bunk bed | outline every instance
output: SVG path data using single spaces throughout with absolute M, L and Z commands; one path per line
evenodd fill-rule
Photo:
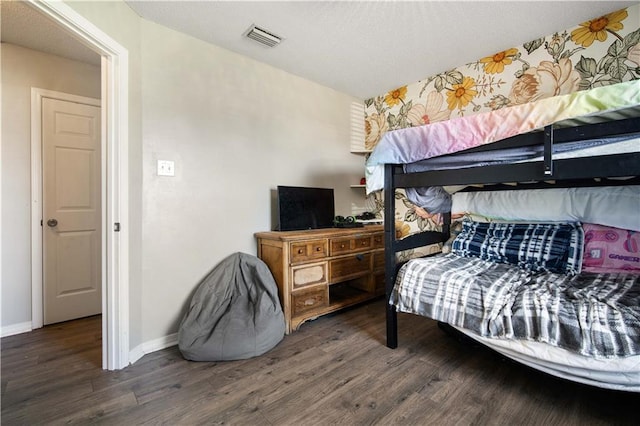
M 640 392 L 640 271 L 582 270 L 585 246 L 585 224 L 625 229 L 629 234 L 640 231 L 640 81 L 632 81 L 459 119 L 387 133 L 366 162 L 367 192 L 383 189 L 385 200 L 393 200 L 397 189 L 404 189 L 417 206 L 428 206 L 443 215 L 442 230 L 421 232 L 401 239 L 396 238 L 394 202 L 385 202 L 385 282 L 387 302 L 387 347 L 398 347 L 397 311 L 426 316 L 448 325 L 509 358 L 556 376 L 609 389 Z M 506 213 L 485 221 L 477 218 L 484 212 L 470 212 L 478 196 L 495 200 L 504 191 L 530 195 L 517 200 L 524 213 Z M 497 244 L 528 244 L 538 251 L 532 264 L 518 252 L 512 260 L 495 246 L 495 237 L 507 233 L 519 236 L 513 240 Z M 453 242 L 453 252 L 397 263 L 397 253 L 432 244 L 447 244 Z M 574 195 L 593 197 L 578 203 L 578 211 L 546 215 L 548 208 L 529 208 L 525 202 L 565 204 L 561 200 Z M 625 209 L 614 207 L 611 214 L 585 213 L 585 204 L 606 205 L 621 190 L 626 198 Z M 590 314 L 611 314 L 606 318 L 585 318 L 576 301 L 562 299 L 583 292 L 591 299 L 578 302 L 601 306 Z M 451 233 L 452 213 L 467 213 L 459 224 L 463 230 L 455 239 Z M 445 188 L 454 194 L 452 200 L 433 199 L 431 188 Z M 547 302 L 567 308 L 550 318 Z M 547 239 L 549 232 L 563 234 L 561 245 Z M 531 293 L 531 289 L 550 288 L 551 294 Z M 555 193 L 548 201 L 540 201 L 537 196 Z M 543 312 L 539 317 L 526 311 L 528 307 Z M 527 210 L 543 213 L 528 219 Z M 504 281 L 508 284 L 497 289 L 491 285 Z M 563 257 L 557 265 L 548 259 Z M 626 209 L 626 214 L 614 214 Z M 622 313 L 611 307 L 621 307 Z

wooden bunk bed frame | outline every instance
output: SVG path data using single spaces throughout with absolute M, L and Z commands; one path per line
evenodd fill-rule
M 640 116 L 618 120 L 570 127 L 556 128 L 552 125 L 540 131 L 519 135 L 480 147 L 464 151 L 465 153 L 496 150 L 523 146 L 544 145 L 544 157 L 542 161 L 474 167 L 459 169 L 405 173 L 401 164 L 385 164 L 384 191 L 385 272 L 387 346 L 393 349 L 398 346 L 398 328 L 396 308 L 389 301 L 400 265 L 396 261 L 396 253 L 415 248 L 447 241 L 450 236 L 451 213 L 444 214 L 442 232 L 428 231 L 412 235 L 403 239 L 396 239 L 395 224 L 395 191 L 401 188 L 432 186 L 488 184 L 486 190 L 515 189 L 529 189 L 549 187 L 544 181 L 555 181 L 554 187 L 599 186 L 640 184 L 640 152 L 589 157 L 554 160 L 551 153 L 554 144 L 611 136 L 640 133 Z M 607 178 L 631 177 L 635 178 L 624 180 L 607 180 Z M 500 183 L 511 183 L 506 186 Z

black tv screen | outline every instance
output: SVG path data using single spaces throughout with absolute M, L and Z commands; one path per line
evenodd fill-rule
M 283 231 L 312 229 L 329 228 L 334 226 L 333 223 L 335 213 L 334 206 L 334 196 L 333 189 L 327 188 L 295 187 L 293 186 L 277 186 L 278 215 L 278 230 Z

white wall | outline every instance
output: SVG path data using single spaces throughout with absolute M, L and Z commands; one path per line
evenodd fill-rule
M 253 233 L 271 228 L 272 192 L 278 184 L 335 188 L 337 214 L 350 214 L 352 204 L 364 205 L 363 193 L 348 186 L 359 181 L 363 170 L 363 158 L 349 153 L 349 107 L 354 98 L 141 19 L 123 2 L 103 2 L 68 2 L 71 7 L 129 50 L 129 131 L 130 331 L 130 348 L 135 349 L 174 333 L 198 281 L 223 258 L 237 251 L 257 253 Z M 5 153 L 3 144 L 2 158 L 3 212 L 3 284 L 15 249 L 6 247 L 14 238 L 5 225 L 20 219 L 16 212 L 4 213 L 13 182 L 5 179 Z M 168 159 L 176 162 L 176 177 L 168 178 L 155 176 L 156 159 Z M 3 325 L 6 305 L 30 303 L 29 286 L 23 294 L 3 294 Z M 20 308 L 9 321 L 30 321 L 30 310 Z M 22 269 L 31 270 L 24 260 L 29 249 L 20 251 Z M 28 175 L 28 162 L 17 173 Z M 28 209 L 24 219 L 28 233 Z M 3 123 L 7 111 L 3 104 Z
M 1 43 L 2 103 L 2 179 L 2 216 L 2 275 L 1 279 L 2 305 L 1 321 L 3 332 L 8 326 L 18 327 L 31 324 L 31 234 L 30 229 L 31 209 L 31 164 L 30 155 L 31 87 L 46 89 L 95 98 L 100 98 L 100 67 L 66 59 L 9 44 Z
M 199 280 L 222 259 L 238 250 L 256 255 L 255 232 L 272 229 L 271 196 L 277 184 L 332 187 L 336 195 L 336 209 L 339 214 L 350 214 L 352 199 L 364 196 L 348 185 L 359 181 L 363 167 L 363 158 L 349 153 L 349 105 L 356 99 L 261 63 L 144 20 L 142 26 L 143 195 L 143 340 L 148 341 L 176 332 L 189 299 Z M 157 159 L 176 161 L 176 177 L 156 176 Z
M 128 98 L 129 130 L 128 140 L 129 146 L 128 156 L 129 164 L 129 201 L 129 223 L 122 225 L 129 227 L 129 317 L 130 327 L 129 332 L 130 348 L 134 348 L 142 343 L 141 329 L 143 320 L 142 315 L 142 290 L 141 259 L 144 254 L 142 243 L 142 151 L 141 84 L 140 43 L 140 18 L 124 1 L 69 1 L 68 5 L 82 15 L 121 45 L 129 51 L 129 94 Z

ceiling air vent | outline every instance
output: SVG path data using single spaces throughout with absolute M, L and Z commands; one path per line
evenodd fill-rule
M 269 47 L 273 47 L 279 44 L 282 40 L 282 38 L 270 32 L 256 26 L 252 25 L 245 34 L 248 38 L 252 39 L 264 45 Z

